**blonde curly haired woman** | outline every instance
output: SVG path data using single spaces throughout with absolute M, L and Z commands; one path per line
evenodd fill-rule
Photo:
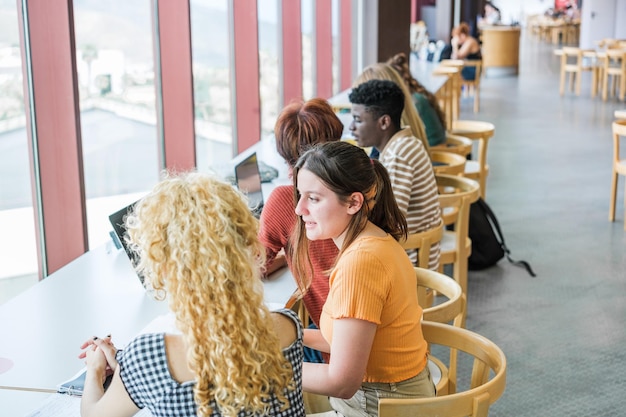
M 261 415 L 305 416 L 301 388 L 303 328 L 294 313 L 288 310 L 271 313 L 264 304 L 260 280 L 265 251 L 257 237 L 258 225 L 242 195 L 229 184 L 204 174 L 188 173 L 168 177 L 155 186 L 152 192 L 138 202 L 132 214 L 126 220 L 131 246 L 139 256 L 138 270 L 146 277 L 146 282 L 162 298 L 167 297 L 181 334 L 148 334 L 137 336 L 124 350 L 116 351 L 109 338 L 88 340 L 82 347 L 87 366 L 87 378 L 81 404 L 81 416 L 131 416 L 145 406 L 156 416 L 220 416 Z M 114 372 L 112 381 L 105 393 L 102 384 L 107 372 Z

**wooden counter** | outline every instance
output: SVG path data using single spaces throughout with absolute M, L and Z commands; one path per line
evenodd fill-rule
M 519 44 L 521 29 L 520 27 L 502 26 L 488 26 L 482 28 L 482 45 L 481 49 L 483 62 L 483 68 L 486 72 L 490 68 L 497 68 L 508 69 L 516 75 L 519 69 Z

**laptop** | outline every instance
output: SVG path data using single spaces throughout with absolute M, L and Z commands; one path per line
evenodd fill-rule
M 264 200 L 262 190 L 262 182 L 256 152 L 254 152 L 235 166 L 235 177 L 237 188 L 248 196 L 248 206 L 257 219 L 260 215 L 264 204 Z
M 133 270 L 138 261 L 138 258 L 135 252 L 131 251 L 126 242 L 127 231 L 125 227 L 125 218 L 132 210 L 137 202 L 135 202 L 127 206 L 110 215 L 109 220 L 113 228 L 113 232 L 111 235 L 113 242 L 118 249 L 123 248 L 132 264 Z M 137 274 L 142 284 L 144 283 L 144 277 L 138 273 Z

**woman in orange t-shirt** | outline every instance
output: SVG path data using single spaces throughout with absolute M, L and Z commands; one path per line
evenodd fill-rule
M 296 212 L 298 222 L 294 235 L 294 268 L 301 271 L 298 276 L 305 277 L 310 266 L 308 259 L 308 241 L 331 238 L 340 250 L 329 280 L 330 290 L 320 318 L 320 330 L 305 330 L 304 344 L 332 355 L 328 364 L 305 363 L 303 369 L 303 391 L 329 396 L 334 415 L 373 415 L 377 415 L 378 397 L 426 397 L 436 395 L 427 366 L 427 345 L 421 329 L 422 310 L 417 301 L 416 279 L 412 264 L 398 240 L 406 236 L 406 221 L 396 203 L 387 171 L 378 161 L 370 159 L 360 148 L 344 142 L 330 142 L 316 146 L 302 155 L 294 167 L 294 182 L 297 201 Z M 305 289 L 308 282 L 300 282 Z

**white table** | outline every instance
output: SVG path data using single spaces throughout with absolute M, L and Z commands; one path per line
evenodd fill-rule
M 83 255 L 0 307 L 0 357 L 12 361 L 14 365 L 7 371 L 0 374 L 0 388 L 25 388 L 46 391 L 55 391 L 56 384 L 72 375 L 84 366 L 83 361 L 77 359 L 80 344 L 90 336 L 111 334 L 118 345 L 125 344 L 154 317 L 167 311 L 167 303 L 156 301 L 146 293 L 124 252 L 116 250 L 111 244 L 106 244 Z
M 411 54 L 410 63 L 410 68 L 412 76 L 429 91 L 434 94 L 436 93 L 445 85 L 448 80 L 448 76 L 439 74 L 433 74 L 433 72 L 440 64 L 437 62 L 432 62 L 416 59 L 413 53 Z
M 43 392 L 26 391 L 16 390 L 0 390 L 0 414 L 4 417 L 24 417 L 40 407 L 48 398 L 52 394 Z
M 9 369 L 0 374 L 0 389 L 26 389 L 55 393 L 57 384 L 73 375 L 85 365 L 77 357 L 81 343 L 93 335 L 105 336 L 110 333 L 117 346 L 122 347 L 155 318 L 168 312 L 167 301 L 157 301 L 143 288 L 124 251 L 115 249 L 111 244 L 107 244 L 86 253 L 13 299 L 0 306 L 0 371 L 10 361 Z M 283 269 L 274 274 L 263 285 L 266 303 L 285 303 L 296 287 L 290 271 Z

